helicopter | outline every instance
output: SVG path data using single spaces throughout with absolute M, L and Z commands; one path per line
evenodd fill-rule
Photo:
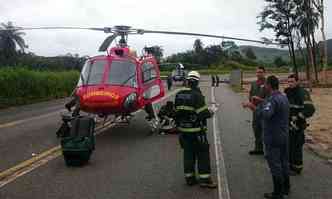
M 69 27 L 15 27 L 14 30 L 51 30 L 87 30 L 100 31 L 111 35 L 106 38 L 100 46 L 98 51 L 106 52 L 106 55 L 101 55 L 88 58 L 82 69 L 74 94 L 79 105 L 79 110 L 105 118 L 111 115 L 127 119 L 131 117 L 131 114 L 141 109 L 145 109 L 149 116 L 149 120 L 156 117 L 154 107 L 151 105 L 165 96 L 165 90 L 160 75 L 159 66 L 156 59 L 151 53 L 147 52 L 139 58 L 136 53 L 128 44 L 128 35 L 158 34 L 181 35 L 225 39 L 252 42 L 269 45 L 281 45 L 266 39 L 260 40 L 255 40 L 206 34 L 182 32 L 162 31 L 138 29 L 123 25 L 121 26 L 99 28 Z M 180 77 L 182 81 L 185 75 L 183 64 L 177 66 L 176 72 L 181 72 Z M 119 43 L 113 47 L 109 48 L 112 42 L 116 40 L 119 36 Z M 156 123 L 153 122 L 152 128 L 156 128 Z M 179 74 L 175 74 L 175 77 Z

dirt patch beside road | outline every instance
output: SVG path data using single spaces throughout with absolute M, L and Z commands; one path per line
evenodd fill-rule
M 332 159 L 332 88 L 314 88 L 312 94 L 312 98 L 314 102 L 316 108 L 316 112 L 314 116 L 309 120 L 310 124 L 309 128 L 307 130 L 307 143 L 308 147 L 309 147 L 320 155 L 329 159 Z

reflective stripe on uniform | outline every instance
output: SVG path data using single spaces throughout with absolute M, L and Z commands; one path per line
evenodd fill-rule
M 199 178 L 203 179 L 206 178 L 204 179 L 209 178 L 210 178 L 210 174 L 199 174 Z
M 196 110 L 197 115 L 198 114 L 206 110 L 208 110 L 208 106 L 206 105 Z
M 300 118 L 305 119 L 306 119 L 306 118 L 301 111 L 298 115 Z
M 188 177 L 193 177 L 194 175 L 194 173 L 185 173 L 185 177 L 187 178 Z
M 304 101 L 304 103 L 305 105 L 310 104 L 312 105 L 314 103 L 311 101 Z
M 188 91 L 192 89 L 190 88 L 182 87 L 184 88 L 180 88 L 179 91 Z
M 195 108 L 190 106 L 176 106 L 176 110 L 182 110 L 191 111 L 195 111 Z
M 300 109 L 304 108 L 304 106 L 292 104 L 289 105 L 291 109 L 292 108 Z
M 199 132 L 203 129 L 199 128 L 185 128 L 179 127 L 176 129 L 182 132 L 189 133 L 191 133 Z

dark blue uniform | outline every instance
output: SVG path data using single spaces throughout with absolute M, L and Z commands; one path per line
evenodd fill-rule
M 282 183 L 288 190 L 289 186 L 289 144 L 288 146 L 289 138 L 289 103 L 287 97 L 283 95 L 278 91 L 274 91 L 270 97 L 266 99 L 264 103 L 263 108 L 261 112 L 263 119 L 263 125 L 265 152 L 266 158 L 272 174 L 274 182 Z

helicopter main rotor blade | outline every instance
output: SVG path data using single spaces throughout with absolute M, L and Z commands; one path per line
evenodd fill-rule
M 107 50 L 107 49 L 114 40 L 114 39 L 119 35 L 115 33 L 112 35 L 107 37 L 104 41 L 99 48 L 99 51 L 103 52 Z
M 138 32 L 140 34 L 148 33 L 163 34 L 180 35 L 196 36 L 205 37 L 216 38 L 225 39 L 242 41 L 258 43 L 263 44 L 280 45 L 279 43 L 274 43 L 269 41 L 265 41 L 248 39 L 232 37 L 222 36 L 218 35 L 202 34 L 197 33 L 179 32 L 165 31 L 161 31 L 145 30 L 139 29 Z
M 69 30 L 67 29 L 74 30 L 87 30 L 102 31 L 106 33 L 110 33 L 112 32 L 111 28 L 106 27 L 102 28 L 97 28 L 91 27 L 93 28 L 81 27 L 12 27 L 14 28 L 6 29 L 0 29 L 0 31 L 13 30 Z

